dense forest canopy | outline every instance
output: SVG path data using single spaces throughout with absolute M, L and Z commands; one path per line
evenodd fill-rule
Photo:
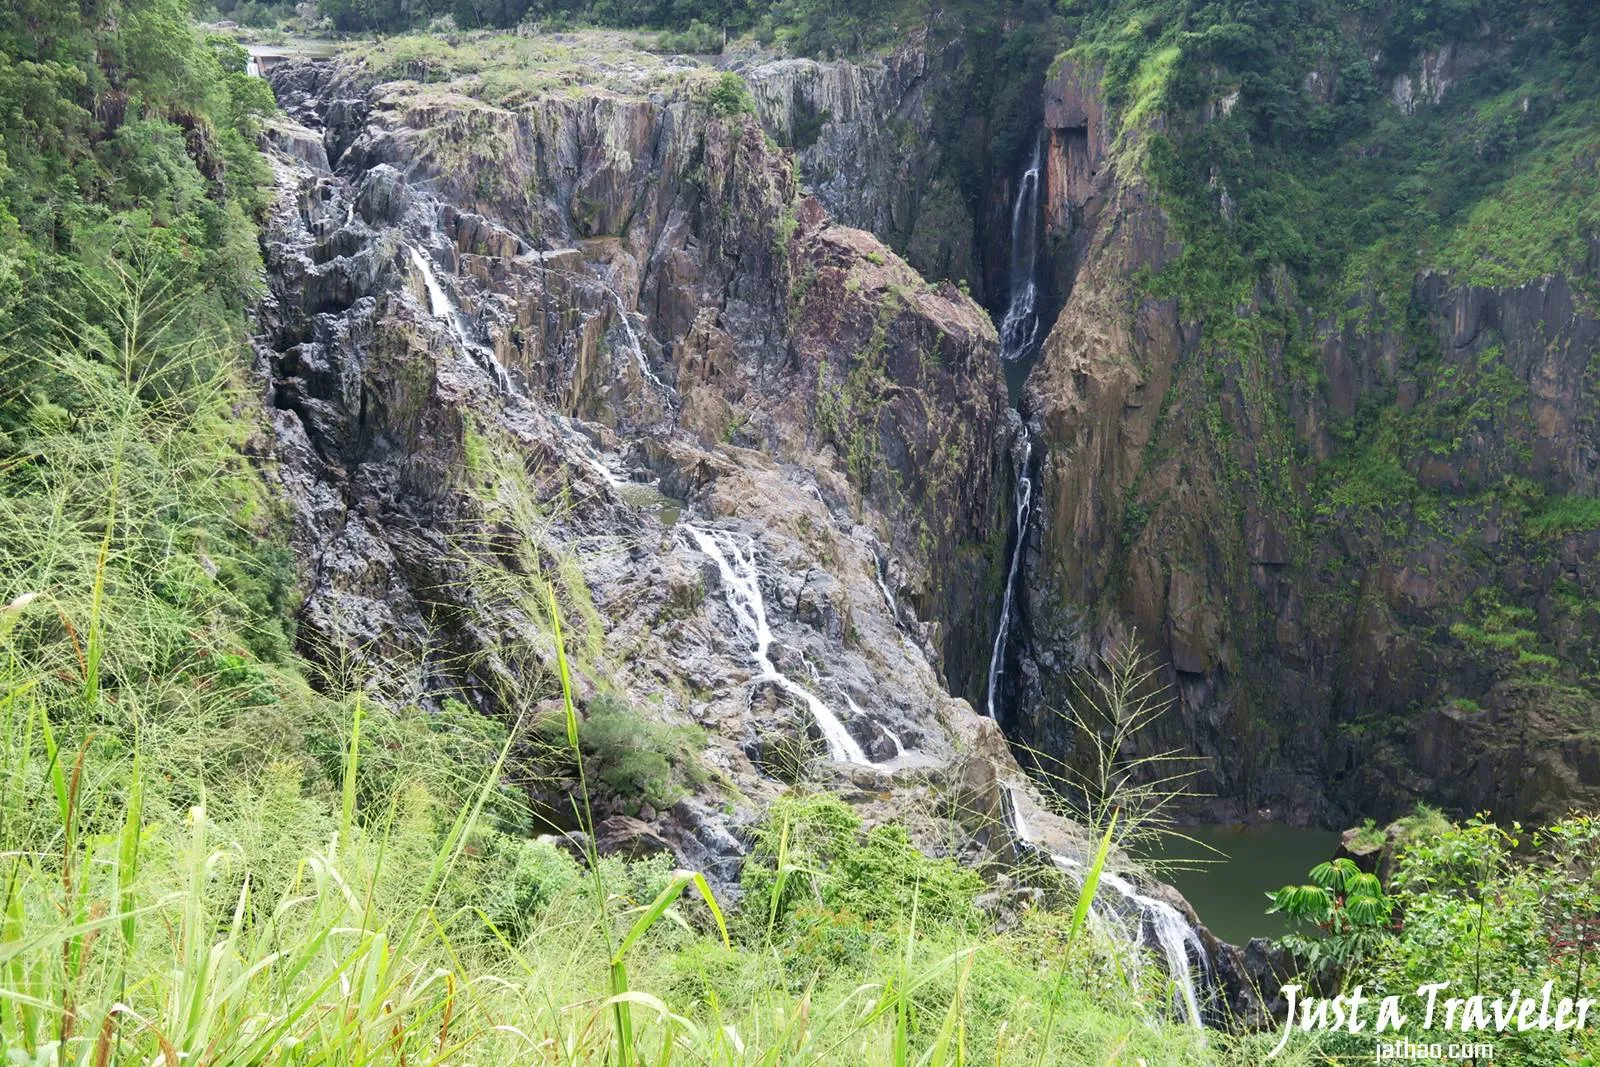
M 726 36 L 754 32 L 766 41 L 780 40 L 808 53 L 840 54 L 884 43 L 925 15 L 928 8 L 919 0 L 674 0 L 317 0 L 316 9 L 339 32 L 394 32 L 424 27 L 444 16 L 458 29 L 505 28 L 537 23 L 550 30 L 579 25 L 676 31 L 685 50 L 715 51 Z M 293 4 L 263 0 L 215 0 L 198 13 L 204 16 L 227 18 L 251 25 L 271 25 L 295 13 Z
M 7 6 L 0 16 L 0 224 L 7 249 L 0 268 L 0 315 L 27 317 L 29 310 L 12 302 L 21 277 L 91 265 L 132 232 L 157 238 L 154 248 L 172 270 L 208 280 L 217 303 L 239 308 L 255 286 L 252 219 L 265 205 L 266 168 L 254 145 L 253 123 L 275 108 L 265 84 L 246 75 L 244 50 L 224 38 L 202 38 L 190 30 L 188 6 L 179 0 L 62 4 L 37 0 Z

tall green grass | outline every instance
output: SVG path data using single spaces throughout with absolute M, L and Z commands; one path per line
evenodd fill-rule
M 266 507 L 237 450 L 251 408 L 227 358 L 160 325 L 180 321 L 182 299 L 138 280 L 109 292 L 100 323 L 64 323 L 50 347 L 0 356 L 38 360 L 77 384 L 73 406 L 37 413 L 30 434 L 0 473 L 0 847 L 0 1055 L 8 1065 L 553 1064 L 570 1065 L 916 1065 L 1254 1062 L 1253 1042 L 1200 1041 L 1163 1018 L 1165 989 L 1136 987 L 1085 922 L 1093 881 L 1074 911 L 1022 908 L 1010 930 L 996 933 L 975 903 L 982 884 L 949 861 L 924 858 L 897 827 L 862 828 L 838 801 L 796 794 L 773 811 L 752 853 L 742 901 L 659 859 L 630 863 L 531 839 L 526 805 L 507 784 L 507 766 L 530 736 L 522 722 L 497 727 L 453 704 L 429 715 L 307 680 L 312 670 L 271 639 L 276 608 L 243 578 L 265 537 L 250 509 Z M 561 628 L 563 575 L 543 581 L 561 688 L 565 739 L 579 776 L 572 821 L 592 829 L 581 732 Z
M 905 927 L 836 932 L 869 950 L 858 959 L 807 973 L 808 950 L 784 939 L 732 940 L 716 898 L 700 874 L 591 858 L 589 874 L 551 848 L 545 861 L 576 890 L 538 910 L 537 921 L 515 940 L 472 905 L 485 870 L 472 859 L 499 770 L 494 764 L 448 825 L 415 818 L 420 799 L 398 780 L 389 795 L 359 802 L 363 729 L 380 711 L 352 703 L 342 781 L 316 812 L 326 836 L 300 854 L 273 854 L 262 845 L 282 814 L 199 803 L 184 811 L 146 805 L 152 757 L 137 751 L 114 774 L 93 755 L 93 737 L 58 730 L 36 687 L 12 675 L 0 696 L 5 754 L 4 927 L 0 942 L 0 1043 L 26 1063 L 381 1063 L 534 1062 L 579 1064 L 1090 1063 L 1124 1042 L 1157 1062 L 1207 1062 L 1191 1034 L 1142 1009 L 1115 1011 L 1094 988 L 1093 954 L 1073 952 L 1084 931 L 1083 909 L 1052 931 L 1046 922 L 1032 929 L 1041 944 L 995 935 L 942 936 L 919 925 L 915 898 Z M 50 808 L 50 829 L 25 838 L 10 815 L 41 800 Z M 680 896 L 692 886 L 701 909 L 691 913 Z

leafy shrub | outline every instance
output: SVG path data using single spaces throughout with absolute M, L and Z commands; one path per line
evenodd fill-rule
M 1377 876 L 1363 871 L 1349 858 L 1342 857 L 1316 865 L 1309 874 L 1309 884 L 1285 886 L 1268 896 L 1273 901 L 1268 913 L 1281 913 L 1297 926 L 1315 931 L 1310 937 L 1295 932 L 1282 939 L 1282 943 L 1317 974 L 1338 974 L 1374 954 L 1388 933 L 1396 902 L 1385 893 Z
M 1354 840 L 1357 845 L 1364 848 L 1373 848 L 1381 846 L 1385 840 L 1385 833 L 1383 828 L 1378 827 L 1374 819 L 1369 818 L 1364 820 L 1357 830 Z
M 544 911 L 554 902 L 572 899 L 581 895 L 584 875 L 570 855 L 558 846 L 549 842 L 515 838 L 505 834 L 489 833 L 482 837 L 472 877 L 478 885 L 469 898 L 485 920 L 513 943 L 521 942 L 535 929 Z
M 686 29 L 674 32 L 670 31 L 660 34 L 652 46 L 652 50 L 659 52 L 700 54 L 715 54 L 721 52 L 723 43 L 722 32 L 700 20 L 693 20 Z
M 726 118 L 744 114 L 755 114 L 755 102 L 745 81 L 736 73 L 729 71 L 722 74 L 706 96 L 709 106 L 714 114 Z
M 828 794 L 785 796 L 772 804 L 756 831 L 756 842 L 743 868 L 741 884 L 746 894 L 747 918 L 769 932 L 783 931 L 803 942 L 849 925 L 841 916 L 891 929 L 909 921 L 914 909 L 920 923 L 967 931 L 982 920 L 973 902 L 983 884 L 978 874 L 949 860 L 928 858 L 917 849 L 902 826 L 887 823 L 864 831 L 861 816 L 844 802 Z
M 1600 528 L 1600 498 L 1575 496 L 1557 496 L 1546 499 L 1541 509 L 1529 518 L 1527 526 L 1530 531 L 1542 535 L 1558 535 Z
M 1400 823 L 1398 868 L 1387 889 L 1345 859 L 1317 866 L 1308 885 L 1285 887 L 1273 896 L 1275 909 L 1299 921 L 1302 931 L 1282 939 L 1314 977 L 1342 977 L 1343 989 L 1361 984 L 1372 1001 L 1391 994 L 1413 995 L 1423 983 L 1448 983 L 1449 995 L 1508 996 L 1514 986 L 1526 995 L 1552 980 L 1560 995 L 1577 995 L 1594 949 L 1582 927 L 1600 908 L 1600 822 L 1588 816 L 1570 818 L 1529 834 L 1515 823 L 1503 828 L 1478 816 L 1454 826 L 1432 809 L 1423 808 Z M 1495 1062 L 1540 1064 L 1569 1060 L 1572 1042 L 1553 1031 L 1510 1029 L 1495 1034 Z M 1321 1052 L 1371 1054 L 1371 1042 L 1333 1034 L 1321 1038 Z M 1412 1020 L 1402 1032 L 1413 1041 L 1435 1041 Z
M 685 795 L 686 790 L 704 784 L 707 775 L 699 757 L 705 743 L 698 728 L 668 724 L 641 714 L 619 697 L 607 693 L 590 701 L 578 735 L 587 774 L 605 786 L 610 794 L 629 803 L 635 810 L 644 803 L 661 810 L 672 806 Z M 547 743 L 550 760 L 561 761 L 567 758 L 564 719 L 552 719 L 536 726 L 540 737 Z

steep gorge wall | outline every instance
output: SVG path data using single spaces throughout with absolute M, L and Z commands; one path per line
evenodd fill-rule
M 1536 493 L 1594 496 L 1599 395 L 1593 357 L 1600 325 L 1585 274 L 1558 273 L 1517 287 L 1471 286 L 1438 271 L 1421 273 L 1397 305 L 1369 292 L 1339 315 L 1314 320 L 1285 283 L 1258 288 L 1253 309 L 1311 335 L 1317 365 L 1309 374 L 1291 358 L 1291 328 L 1269 331 L 1257 357 L 1203 339 L 1203 323 L 1150 283 L 1183 252 L 1176 230 L 1140 167 L 1113 167 L 1099 72 L 1062 62 L 1045 92 L 1050 149 L 1046 180 L 1048 225 L 1080 248 L 1059 317 L 1023 401 L 1048 448 L 1027 565 L 1017 739 L 1069 759 L 1074 736 L 1052 711 L 1071 699 L 1070 674 L 1135 630 L 1177 695 L 1176 711 L 1143 741 L 1145 752 L 1176 748 L 1205 758 L 1194 815 L 1234 818 L 1269 808 L 1275 817 L 1340 822 L 1358 815 L 1390 816 L 1423 799 L 1463 812 L 1489 808 L 1506 817 L 1553 814 L 1600 797 L 1592 687 L 1600 606 L 1600 532 L 1534 520 L 1508 506 L 1507 485 Z M 1359 436 L 1374 417 L 1392 438 Z M 1375 484 L 1387 487 L 1382 501 L 1359 498 Z M 1360 466 L 1383 463 L 1386 482 Z
M 964 102 L 963 41 L 930 42 L 924 33 L 881 57 L 853 61 L 777 60 L 737 68 L 752 89 L 761 121 L 780 146 L 793 150 L 799 177 L 838 220 L 871 232 L 901 252 L 920 273 L 933 278 L 981 279 L 973 213 L 948 172 L 946 153 L 937 133 L 946 117 L 942 110 Z
M 1009 283 L 1011 214 L 1018 179 L 1031 156 L 1046 103 L 1040 90 L 1059 30 L 1053 21 L 996 13 L 964 22 L 939 16 L 887 53 L 834 61 L 794 59 L 731 63 L 752 89 L 761 123 L 779 145 L 793 150 L 800 181 L 843 223 L 872 231 L 926 277 L 960 281 L 991 314 L 1003 312 Z
M 271 83 L 293 119 L 270 132 L 280 191 L 264 244 L 271 292 L 257 312 L 259 369 L 275 423 L 262 460 L 295 508 L 302 648 L 333 671 L 398 703 L 462 699 L 495 716 L 550 713 L 556 669 L 540 583 L 549 579 L 567 615 L 579 707 L 589 714 L 603 695 L 619 695 L 650 720 L 703 728 L 709 777 L 670 811 L 639 811 L 622 797 L 600 797 L 604 849 L 662 849 L 727 881 L 739 869 L 739 831 L 820 740 L 816 720 L 789 690 L 757 677 L 738 595 L 671 518 L 676 509 L 748 546 L 765 599 L 773 664 L 833 708 L 871 765 L 822 762 L 813 770 L 871 812 L 952 811 L 971 824 L 962 849 L 998 848 L 1003 782 L 1022 783 L 998 732 L 943 688 L 939 669 L 972 670 L 993 620 L 992 531 L 1001 525 L 1008 432 L 990 319 L 950 282 L 928 283 L 868 232 L 835 224 L 818 202 L 799 193 L 790 161 L 746 114 L 717 114 L 693 84 L 654 96 L 598 87 L 495 106 L 449 87 L 377 80 L 364 65 L 344 60 L 276 68 Z M 914 826 L 930 843 L 953 840 L 945 825 Z
M 790 162 L 748 119 L 718 120 L 701 101 L 610 93 L 548 94 L 513 109 L 414 82 L 373 85 L 364 70 L 319 66 L 279 80 L 283 97 L 313 105 L 341 172 L 368 173 L 385 166 L 444 202 L 445 269 L 459 275 L 468 312 L 487 323 L 498 360 L 516 377 L 536 384 L 563 412 L 628 434 L 677 427 L 709 443 L 727 441 L 761 448 L 783 461 L 810 463 L 817 452 L 837 457 L 837 501 L 864 500 L 879 514 L 903 594 L 923 620 L 959 620 L 939 641 L 960 657 L 985 638 L 991 593 L 987 544 L 1003 498 L 1002 398 L 988 319 L 950 285 L 926 284 L 873 237 L 837 225 L 798 189 Z M 637 337 L 674 397 L 617 358 L 613 301 L 643 317 Z M 591 267 L 608 279 L 617 296 L 572 281 Z M 364 115 L 359 131 L 341 126 L 349 115 Z M 693 476 L 663 471 L 680 485 Z

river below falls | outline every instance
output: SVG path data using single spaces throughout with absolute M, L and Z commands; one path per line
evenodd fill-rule
M 1251 825 L 1213 825 L 1181 827 L 1181 832 L 1194 840 L 1169 838 L 1145 858 L 1157 876 L 1175 886 L 1193 906 L 1202 923 L 1220 939 L 1242 946 L 1252 937 L 1275 937 L 1287 932 L 1281 916 L 1265 914 L 1269 903 L 1265 895 L 1287 884 L 1305 884 L 1310 868 L 1333 857 L 1340 840 L 1338 832 L 1267 823 Z

